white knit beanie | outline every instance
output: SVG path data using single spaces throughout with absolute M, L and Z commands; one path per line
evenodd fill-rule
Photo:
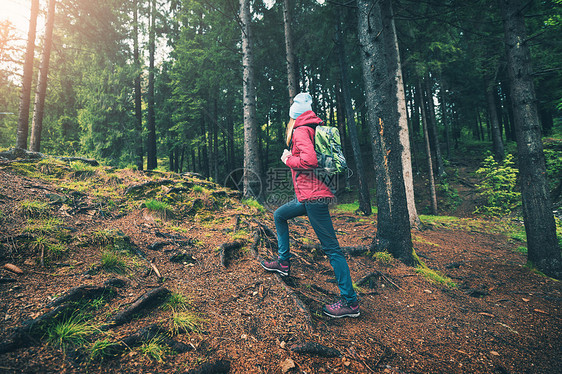
M 312 110 L 311 103 L 312 105 L 312 96 L 308 93 L 300 93 L 296 95 L 290 108 L 289 115 L 290 118 L 296 119 L 302 114 L 307 111 Z

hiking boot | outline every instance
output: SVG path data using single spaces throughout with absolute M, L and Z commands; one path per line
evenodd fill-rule
M 277 272 L 283 276 L 288 276 L 290 271 L 290 262 L 281 260 L 277 259 L 279 260 L 269 261 L 271 262 L 266 261 L 262 261 L 261 264 L 264 269 L 271 272 Z
M 340 300 L 332 304 L 323 306 L 323 313 L 333 318 L 352 317 L 359 317 L 360 313 L 358 300 L 351 303 L 346 302 L 344 299 L 340 299 Z

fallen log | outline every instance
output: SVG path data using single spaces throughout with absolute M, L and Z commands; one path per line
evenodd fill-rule
M 318 356 L 330 358 L 337 357 L 342 357 L 341 353 L 337 350 L 333 348 L 328 347 L 315 342 L 307 342 L 291 346 L 291 351 L 298 353 L 303 353 Z
M 158 287 L 146 293 L 140 297 L 127 308 L 110 319 L 106 325 L 102 326 L 102 330 L 107 330 L 113 327 L 121 325 L 126 323 L 136 316 L 141 314 L 162 304 L 168 299 L 171 293 L 166 287 Z
M 230 361 L 226 360 L 219 360 L 217 361 L 205 363 L 196 368 L 193 369 L 187 372 L 187 374 L 226 374 L 230 372 Z

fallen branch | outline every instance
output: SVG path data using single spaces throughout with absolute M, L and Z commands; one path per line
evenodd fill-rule
M 149 263 L 152 269 L 156 274 L 159 279 L 162 278 L 161 274 L 158 269 L 154 263 L 156 259 L 157 258 L 153 258 L 153 260 Z
M 140 297 L 132 304 L 127 308 L 110 319 L 106 325 L 102 326 L 102 330 L 107 330 L 110 328 L 124 324 L 128 322 L 136 316 L 141 314 L 146 311 L 162 304 L 167 300 L 171 293 L 166 287 L 158 287 L 146 293 Z

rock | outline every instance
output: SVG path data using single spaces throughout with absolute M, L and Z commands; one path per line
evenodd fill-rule
M 283 374 L 284 374 L 296 367 L 294 362 L 291 358 L 287 359 L 281 363 L 281 369 Z

